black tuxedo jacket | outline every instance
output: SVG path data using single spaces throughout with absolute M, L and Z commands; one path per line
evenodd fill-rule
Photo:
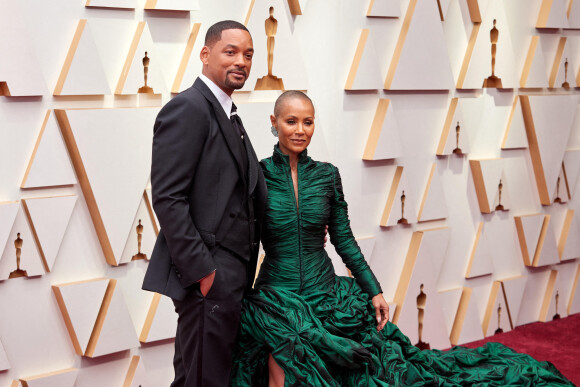
M 198 78 L 193 86 L 176 96 L 163 107 L 157 117 L 154 128 L 151 177 L 153 206 L 161 227 L 144 280 L 143 289 L 157 292 L 178 300 L 183 299 L 191 286 L 216 269 L 213 258 L 213 253 L 242 209 L 245 197 L 254 200 L 254 209 L 256 217 L 254 245 L 249 258 L 248 281 L 251 287 L 255 274 L 261 225 L 267 193 L 266 185 L 254 151 L 248 138 L 245 147 L 219 102 L 204 82 Z M 241 157 L 247 152 L 250 173 L 243 172 Z

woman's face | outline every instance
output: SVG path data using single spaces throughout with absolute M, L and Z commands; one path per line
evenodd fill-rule
M 314 106 L 306 99 L 298 97 L 288 98 L 283 104 L 277 117 L 271 114 L 270 118 L 272 124 L 278 133 L 280 150 L 285 154 L 290 155 L 298 155 L 307 148 L 314 132 Z

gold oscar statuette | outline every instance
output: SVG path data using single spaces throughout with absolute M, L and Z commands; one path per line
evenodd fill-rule
M 458 120 L 456 128 L 456 146 L 452 153 L 457 155 L 461 155 L 463 154 L 461 149 L 459 147 L 459 143 L 460 129 L 461 131 L 460 125 Z
M 269 16 L 265 21 L 265 30 L 267 38 L 267 53 L 268 75 L 258 79 L 255 86 L 254 90 L 285 90 L 282 79 L 274 76 L 272 71 L 273 67 L 274 54 L 275 38 L 278 22 L 274 17 L 274 7 L 269 7 Z
M 502 83 L 500 78 L 495 75 L 495 69 L 497 48 L 497 44 L 499 36 L 499 32 L 496 26 L 496 21 L 494 18 L 493 23 L 493 27 L 490 31 L 491 51 L 491 61 L 492 73 L 489 77 L 484 80 L 483 85 L 484 88 L 502 88 Z
M 141 247 L 143 230 L 143 226 L 141 223 L 141 219 L 139 219 L 138 225 L 136 228 L 137 237 L 138 243 L 138 253 L 133 256 L 132 259 L 133 261 L 147 259 L 146 255 L 141 252 Z
M 499 304 L 497 309 L 498 321 L 498 328 L 496 329 L 494 333 L 496 334 L 501 333 L 503 333 L 503 331 L 501 327 L 501 310 L 502 312 L 501 304 Z
M 14 244 L 16 252 L 16 270 L 12 271 L 9 275 L 9 279 L 17 278 L 22 277 L 26 277 L 28 276 L 26 271 L 21 269 L 20 267 L 21 259 L 21 255 L 23 243 L 23 241 L 20 237 L 20 233 L 17 233 L 17 238 L 14 242 Z
M 404 211 L 406 196 L 403 189 L 401 197 L 401 217 L 397 222 L 397 224 L 402 224 L 406 225 L 409 224 L 407 219 L 404 216 Z
M 147 85 L 148 78 L 148 74 L 150 59 L 148 56 L 147 52 L 145 52 L 145 55 L 142 60 L 143 65 L 144 69 L 144 86 L 138 89 L 138 93 L 150 94 L 154 93 L 153 89 Z
M 418 312 L 418 343 L 414 345 L 422 350 L 426 349 L 430 349 L 430 345 L 427 343 L 422 341 L 422 337 L 424 320 L 424 316 L 426 304 L 426 299 L 427 297 L 423 290 L 424 288 L 424 284 L 420 284 L 420 292 L 416 299 Z
M 561 319 L 560 318 L 560 316 L 558 312 L 559 294 L 558 290 L 557 292 L 556 290 L 555 300 L 555 304 L 556 312 L 554 316 L 553 315 L 553 320 Z
M 505 209 L 503 205 L 502 206 L 501 201 L 503 186 L 501 178 L 498 187 L 498 191 L 499 195 L 498 204 L 495 209 L 497 211 L 505 211 Z
M 563 84 L 562 85 L 563 88 L 569 89 L 570 87 L 570 86 L 567 80 L 568 70 L 568 62 L 567 57 L 564 64 L 565 74 L 565 79 Z
M 561 179 L 560 176 L 559 176 L 557 180 L 557 187 L 556 198 L 554 199 L 554 203 L 562 203 L 562 199 L 559 196 L 559 191 Z

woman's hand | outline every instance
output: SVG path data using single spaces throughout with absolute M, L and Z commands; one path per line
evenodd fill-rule
M 376 311 L 377 326 L 377 330 L 380 331 L 384 328 L 389 319 L 389 307 L 381 292 L 372 298 L 372 304 Z

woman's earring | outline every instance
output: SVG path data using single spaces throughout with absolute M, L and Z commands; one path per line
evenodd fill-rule
M 276 137 L 278 137 L 278 133 L 275 127 L 273 126 L 271 126 L 271 130 L 272 134 Z

